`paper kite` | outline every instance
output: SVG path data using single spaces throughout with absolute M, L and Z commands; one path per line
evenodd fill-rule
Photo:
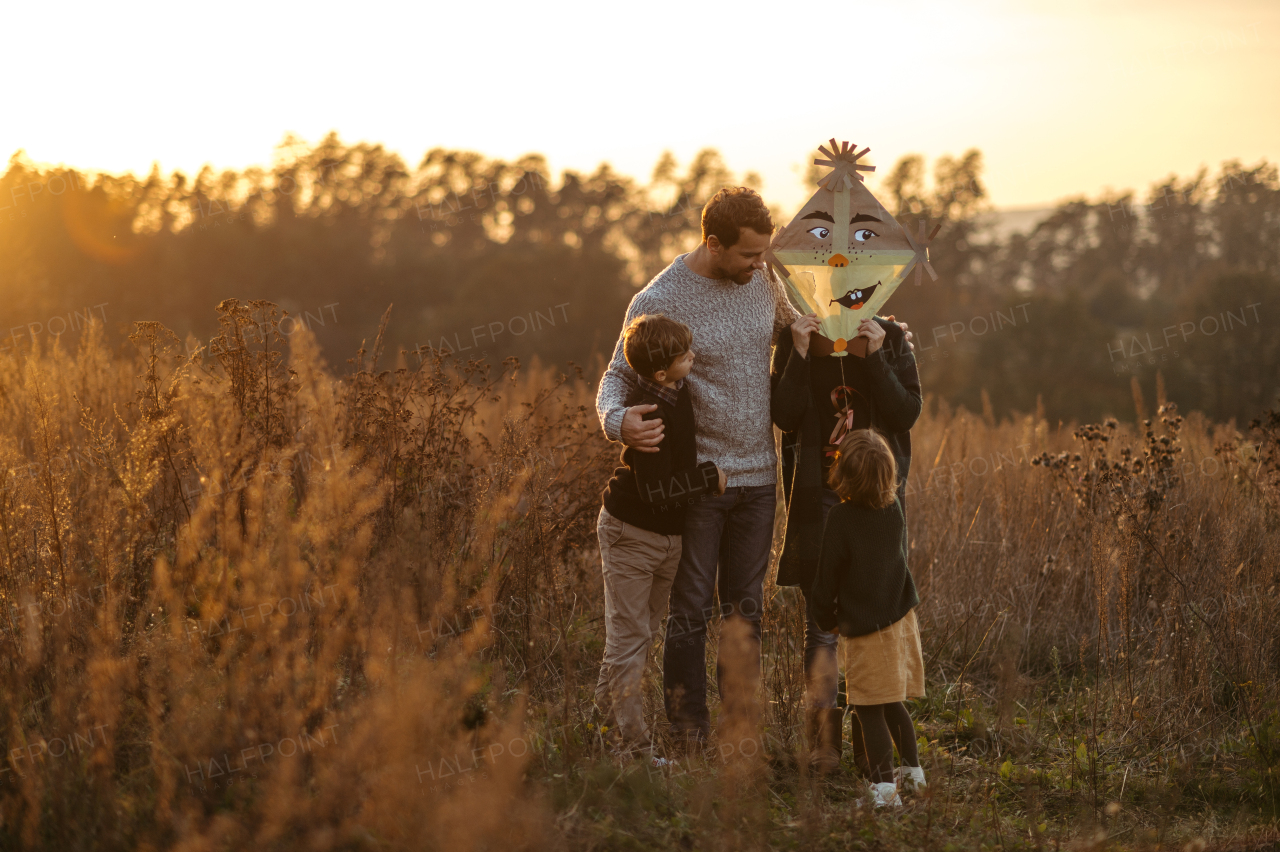
M 838 145 L 833 137 L 830 150 L 818 148 L 826 157 L 813 163 L 832 168 L 819 182 L 819 188 L 788 225 L 778 231 L 766 258 L 783 278 L 799 309 L 817 314 L 821 330 L 811 338 L 810 350 L 818 356 L 854 354 L 865 357 L 867 340 L 856 336 L 861 319 L 875 316 L 913 267 L 922 268 L 937 278 L 928 262 L 928 241 L 923 232 L 913 240 L 865 186 L 861 173 L 875 168 L 857 162 L 870 148 L 858 151 L 846 141 Z
M 912 260 L 904 270 L 902 276 L 904 281 L 914 267 L 916 275 L 915 285 L 919 286 L 922 282 L 922 270 L 927 271 L 932 281 L 936 281 L 938 276 L 929 261 L 928 248 L 942 226 L 939 222 L 926 237 L 927 220 L 919 220 L 918 239 L 913 239 L 909 228 L 903 230 L 915 254 Z

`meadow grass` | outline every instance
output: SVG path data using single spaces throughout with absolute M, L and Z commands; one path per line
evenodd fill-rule
M 812 778 L 803 759 L 800 595 L 767 583 L 761 670 L 736 622 L 711 627 L 709 681 L 719 652 L 728 665 L 724 701 L 712 691 L 715 734 L 707 752 L 663 768 L 614 756 L 591 698 L 603 649 L 603 599 L 594 527 L 600 492 L 618 454 L 602 437 L 592 404 L 597 373 L 446 360 L 434 351 L 383 353 L 380 333 L 341 371 L 323 365 L 307 332 L 281 335 L 275 305 L 229 301 L 218 307 L 222 332 L 194 355 L 162 325 L 138 322 L 125 353 L 114 353 L 92 329 L 74 354 L 57 349 L 0 355 L 0 562 L 1 568 L 0 849 L 218 849 L 1027 848 L 1266 848 L 1279 842 L 1280 421 L 1218 425 L 1157 399 L 1157 413 L 1087 425 L 1052 423 L 1036 412 L 999 422 L 929 399 L 916 429 L 906 504 L 930 694 L 912 703 L 930 788 L 898 814 L 869 813 L 851 760 L 834 777 Z M 658 645 L 646 679 L 646 707 L 663 738 Z

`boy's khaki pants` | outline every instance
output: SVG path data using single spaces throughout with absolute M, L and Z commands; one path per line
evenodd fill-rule
M 630 747 L 650 745 L 649 731 L 644 718 L 642 698 L 642 682 L 652 638 L 657 633 L 667 609 L 669 596 L 681 555 L 681 535 L 668 536 L 644 530 L 618 520 L 602 507 L 598 521 L 598 536 L 603 565 L 605 604 L 606 647 L 595 694 L 596 702 Z

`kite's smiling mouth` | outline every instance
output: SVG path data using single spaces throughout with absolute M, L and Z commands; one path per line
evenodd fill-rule
M 881 282 L 876 282 L 878 283 L 865 289 L 858 289 L 850 290 L 843 296 L 837 299 L 830 300 L 828 304 L 837 303 L 851 310 L 860 310 L 871 297 Z

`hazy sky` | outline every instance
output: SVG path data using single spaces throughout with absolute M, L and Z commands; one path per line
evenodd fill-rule
M 508 3 L 502 2 L 218 3 L 25 3 L 6 6 L 0 76 L 7 84 L 0 119 L 0 151 L 93 170 L 146 172 L 157 160 L 163 170 L 269 164 L 273 148 L 288 131 L 313 142 L 333 128 L 347 141 L 383 142 L 414 166 L 429 147 L 465 148 L 504 158 L 541 151 L 555 169 L 591 170 L 603 160 L 644 181 L 664 149 L 686 162 L 700 147 L 716 147 L 733 170 L 762 173 L 767 200 L 792 209 L 810 192 L 800 182 L 806 152 L 833 135 L 868 147 L 881 176 L 902 153 L 937 155 L 981 148 L 993 202 L 1000 207 L 1046 205 L 1075 193 L 1095 196 L 1106 187 L 1145 189 L 1155 180 L 1233 158 L 1280 161 L 1280 2 L 1122 2 L 778 2 Z

